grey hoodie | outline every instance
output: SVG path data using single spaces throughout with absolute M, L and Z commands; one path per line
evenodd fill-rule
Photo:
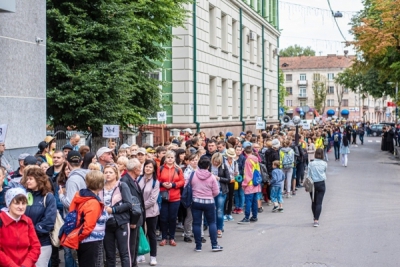
M 78 192 L 82 189 L 86 189 L 86 185 L 85 180 L 86 174 L 91 170 L 81 169 L 76 169 L 72 171 L 71 171 L 68 177 L 66 184 L 66 192 L 64 196 L 64 194 L 60 194 L 59 196 L 60 200 L 64 207 L 64 217 L 67 215 L 69 211 L 69 207 L 76 193 Z

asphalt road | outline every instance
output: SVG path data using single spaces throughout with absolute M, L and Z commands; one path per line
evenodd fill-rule
M 209 241 L 203 245 L 203 252 L 193 252 L 194 244 L 183 243 L 183 238 L 177 238 L 177 247 L 158 247 L 158 266 L 178 267 L 183 266 L 203 267 L 214 266 L 224 267 L 233 266 L 291 266 L 295 267 L 306 266 L 353 266 L 400 266 L 400 197 L 400 187 L 399 162 L 388 153 L 380 151 L 380 138 L 367 137 L 363 146 L 352 147 L 347 168 L 334 160 L 333 149 L 328 155 L 333 160 L 329 161 L 326 186 L 327 190 L 324 200 L 319 229 L 312 227 L 313 220 L 310 196 L 302 189 L 298 191 L 297 196 L 284 200 L 285 213 L 270 213 L 271 207 L 264 204 L 264 212 L 259 215 L 259 222 L 248 225 L 238 225 L 237 221 L 242 219 L 242 215 L 234 215 L 235 222 L 225 222 L 225 234 L 218 241 L 224 248 L 224 252 L 212 253 Z

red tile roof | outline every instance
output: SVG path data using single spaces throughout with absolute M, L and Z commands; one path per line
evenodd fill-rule
M 341 68 L 348 68 L 353 64 L 353 60 L 357 57 L 353 56 L 348 56 L 346 57 L 342 55 L 329 55 L 327 56 L 309 56 L 287 57 L 280 57 L 280 67 L 282 70 L 289 69 L 291 70 L 296 69 L 320 69 Z

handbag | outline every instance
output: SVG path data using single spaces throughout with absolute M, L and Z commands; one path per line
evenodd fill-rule
M 64 221 L 60 214 L 58 210 L 57 211 L 56 218 L 53 230 L 50 233 L 50 238 L 51 242 L 54 247 L 59 247 L 60 245 L 60 241 L 59 234 L 60 230 L 64 224 Z M 47 193 L 43 200 L 44 206 L 46 209 L 46 201 Z
M 142 227 L 140 227 L 139 241 L 138 248 L 138 255 L 144 255 L 150 252 L 150 248 L 149 243 L 144 232 Z
M 185 186 L 182 192 L 181 201 L 182 205 L 186 208 L 190 208 L 193 202 L 193 197 L 192 184 L 191 186 L 193 175 L 194 177 L 194 170 L 191 174 L 188 184 Z
M 166 191 L 160 191 L 160 194 L 162 202 L 168 202 L 169 200 L 169 190 L 164 190 Z

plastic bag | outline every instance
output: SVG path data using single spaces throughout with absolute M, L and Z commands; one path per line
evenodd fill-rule
M 138 250 L 138 255 L 144 255 L 149 253 L 150 252 L 150 248 L 149 243 L 144 232 L 142 227 L 140 227 L 139 245 Z

